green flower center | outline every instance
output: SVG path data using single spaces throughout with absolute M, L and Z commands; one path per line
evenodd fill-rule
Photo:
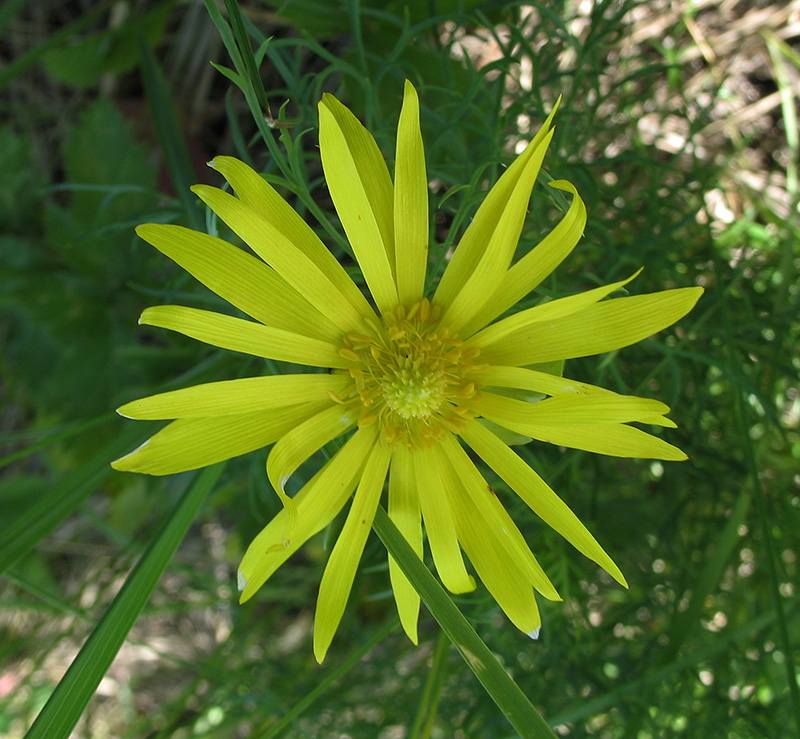
M 352 333 L 345 336 L 340 354 L 354 365 L 348 371 L 354 384 L 334 399 L 352 407 L 358 414 L 361 428 L 376 422 L 380 425 L 382 442 L 388 444 L 402 443 L 410 447 L 429 446 L 447 429 L 456 433 L 474 417 L 465 403 L 477 393 L 477 386 L 472 376 L 483 368 L 474 361 L 479 353 L 478 349 L 464 349 L 462 341 L 451 336 L 449 330 L 439 323 L 440 309 L 424 299 L 407 310 L 399 306 L 373 325 L 363 334 Z
M 439 408 L 444 397 L 447 381 L 441 372 L 432 371 L 423 361 L 406 359 L 401 366 L 387 373 L 382 383 L 383 389 L 383 396 L 388 407 L 404 418 L 423 418 L 428 416 Z

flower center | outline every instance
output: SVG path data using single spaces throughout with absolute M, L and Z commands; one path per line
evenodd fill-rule
M 346 334 L 339 354 L 353 364 L 347 371 L 354 382 L 339 395 L 332 395 L 334 400 L 352 407 L 358 415 L 360 428 L 377 422 L 380 426 L 382 442 L 386 444 L 402 443 L 410 447 L 427 447 L 439 438 L 445 429 L 457 433 L 474 417 L 465 404 L 478 391 L 472 376 L 484 367 L 475 363 L 479 350 L 474 348 L 464 349 L 462 341 L 451 336 L 449 330 L 439 323 L 441 310 L 424 298 L 407 310 L 400 306 L 382 316 L 381 322 L 370 325 L 367 332 Z

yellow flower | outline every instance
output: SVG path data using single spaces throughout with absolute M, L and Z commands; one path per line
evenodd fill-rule
M 691 309 L 703 290 L 691 288 L 602 300 L 633 278 L 497 318 L 534 289 L 571 251 L 585 227 L 586 210 L 573 185 L 563 180 L 550 185 L 573 196 L 564 218 L 535 248 L 511 265 L 532 189 L 552 134 L 552 113 L 534 139 L 492 187 L 455 250 L 430 301 L 424 295 L 429 237 L 428 191 L 417 94 L 407 81 L 396 141 L 394 182 L 373 138 L 347 108 L 327 93 L 319 104 L 321 161 L 331 197 L 373 300 L 374 308 L 307 224 L 262 177 L 237 159 L 220 156 L 212 162 L 237 195 L 199 184 L 192 191 L 254 251 L 255 257 L 217 238 L 173 225 L 143 224 L 137 233 L 254 321 L 181 306 L 165 305 L 145 309 L 140 323 L 170 329 L 221 348 L 328 370 L 209 383 L 126 403 L 118 412 L 133 419 L 175 419 L 138 449 L 113 463 L 115 469 L 162 475 L 197 468 L 272 444 L 266 473 L 285 507 L 251 543 L 239 567 L 240 600 L 247 601 L 302 544 L 331 521 L 352 497 L 350 509 L 322 576 L 315 618 L 314 653 L 321 662 L 339 624 L 387 476 L 389 516 L 419 556 L 423 554 L 422 522 L 436 569 L 449 591 L 462 594 L 476 587 L 460 550 L 508 617 L 522 631 L 535 637 L 541 624 L 534 591 L 553 601 L 560 598 L 521 534 L 469 456 L 468 449 L 484 461 L 544 521 L 624 586 L 623 574 L 563 501 L 508 445 L 521 437 L 614 456 L 685 460 L 681 450 L 629 424 L 636 422 L 674 428 L 661 401 L 622 395 L 536 369 L 538 365 L 615 350 L 638 341 L 674 323 Z M 402 626 L 416 644 L 420 597 L 390 556 L 390 577 Z M 293 498 L 284 493 L 286 482 L 301 463 L 327 443 L 344 435 L 347 440 Z

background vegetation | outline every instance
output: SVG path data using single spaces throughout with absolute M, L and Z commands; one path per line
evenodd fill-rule
M 334 92 L 357 113 L 390 158 L 404 77 L 419 88 L 439 264 L 491 182 L 563 95 L 546 175 L 573 180 L 590 208 L 586 235 L 568 261 L 529 301 L 608 283 L 644 266 L 632 293 L 701 283 L 707 292 L 694 312 L 672 329 L 621 352 L 567 363 L 568 376 L 667 401 L 680 428 L 669 435 L 691 458 L 683 464 L 620 460 L 532 444 L 523 453 L 588 525 L 626 573 L 631 590 L 622 590 L 535 520 L 498 480 L 492 482 L 566 600 L 543 604 L 543 636 L 532 643 L 509 625 L 484 590 L 454 600 L 558 735 L 636 739 L 652 737 L 784 737 L 799 733 L 797 556 L 800 543 L 799 215 L 797 98 L 800 91 L 800 4 L 710 0 L 695 3 L 567 0 L 545 4 L 436 0 L 305 0 L 240 3 L 266 96 L 242 78 L 245 95 L 218 65 L 233 69 L 224 7 L 216 18 L 201 1 L 8 0 L 0 8 L 0 165 L 0 568 L 0 735 L 22 738 L 101 618 L 101 626 L 81 654 L 90 673 L 117 655 L 74 729 L 74 737 L 506 737 L 514 732 L 425 611 L 419 648 L 410 644 L 397 626 L 381 542 L 370 539 L 340 632 L 321 668 L 312 659 L 310 634 L 316 589 L 326 558 L 327 534 L 314 539 L 245 606 L 235 604 L 235 567 L 249 540 L 279 508 L 264 476 L 264 450 L 202 473 L 159 479 L 111 472 L 107 462 L 145 439 L 153 426 L 119 420 L 110 410 L 135 397 L 200 381 L 258 373 L 258 363 L 135 324 L 140 310 L 159 301 L 214 306 L 215 297 L 133 235 L 137 222 L 158 221 L 216 228 L 186 188 L 194 182 L 220 183 L 203 163 L 216 154 L 236 154 L 268 173 L 303 213 L 303 191 L 331 215 L 316 148 L 316 103 L 324 91 Z M 529 249 L 558 218 L 558 206 L 541 177 L 519 249 Z M 310 221 L 341 256 L 337 223 Z M 113 640 L 133 626 L 119 653 Z M 69 694 L 76 720 L 83 699 Z

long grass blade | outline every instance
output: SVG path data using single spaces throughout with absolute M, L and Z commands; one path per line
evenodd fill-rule
M 189 188 L 196 182 L 188 151 L 184 142 L 177 112 L 166 80 L 152 50 L 147 43 L 141 28 L 136 30 L 140 54 L 142 79 L 152 116 L 158 141 L 164 157 L 166 168 L 178 198 L 181 203 L 192 228 L 200 230 L 204 227 L 202 212 Z
M 202 471 L 187 488 L 174 509 L 152 541 L 49 699 L 26 735 L 26 739 L 64 739 L 68 737 L 149 597 L 198 510 L 222 472 L 224 465 L 215 465 Z
M 375 531 L 387 549 L 416 589 L 426 606 L 492 699 L 523 739 L 553 739 L 555 735 L 518 686 L 503 668 L 441 586 L 413 551 L 404 538 L 389 518 L 383 507 L 379 506 L 373 524 Z

